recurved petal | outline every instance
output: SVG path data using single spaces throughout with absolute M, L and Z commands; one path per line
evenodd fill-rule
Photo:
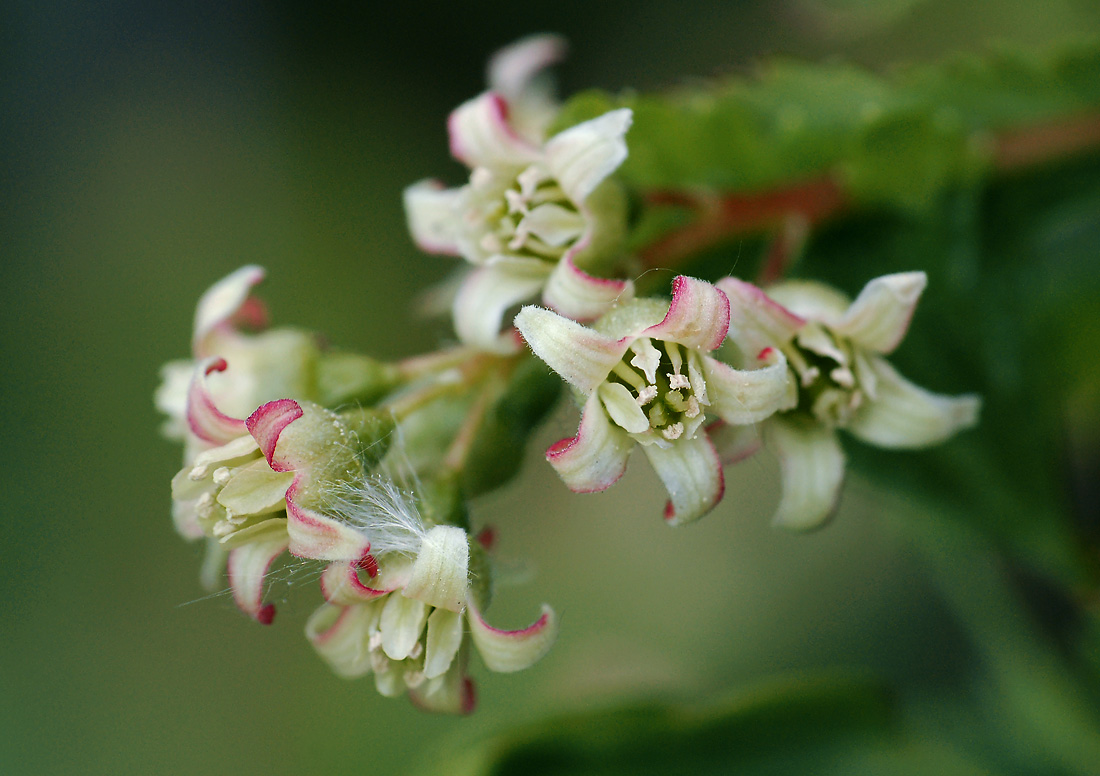
M 208 358 L 199 363 L 192 378 L 188 391 L 186 417 L 190 429 L 198 438 L 213 444 L 222 445 L 247 433 L 244 420 L 233 418 L 223 413 L 216 407 L 206 382 L 207 376 L 214 372 L 223 372 L 227 367 L 226 361 L 221 358 Z
M 811 529 L 824 523 L 835 511 L 844 475 L 845 457 L 834 431 L 822 424 L 809 422 L 794 422 L 781 418 L 772 418 L 765 425 L 764 443 L 778 456 L 781 469 L 782 495 L 774 520 L 775 524 L 797 530 Z
M 468 590 L 469 547 L 466 532 L 457 526 L 439 525 L 430 529 L 425 536 L 412 568 L 411 577 L 404 590 L 404 595 L 421 601 L 435 607 L 458 612 L 464 608 Z
M 668 492 L 670 499 L 665 508 L 664 518 L 671 525 L 685 524 L 701 517 L 709 511 L 721 500 L 725 485 L 721 464 L 716 449 L 705 434 L 700 434 L 692 439 L 682 438 L 663 448 L 657 445 L 645 445 L 642 449 Z
M 709 351 L 718 347 L 725 339 L 729 328 L 731 311 L 730 302 L 725 293 L 710 283 L 685 276 L 677 276 L 674 281 L 672 298 L 668 312 L 661 322 L 644 330 L 644 336 L 678 343 L 698 350 Z
M 895 349 L 905 336 L 915 308 L 927 283 L 926 273 L 917 271 L 883 276 L 869 282 L 833 328 L 837 333 L 849 337 L 857 344 L 876 352 L 888 353 Z
M 469 622 L 473 641 L 486 666 L 495 672 L 515 672 L 531 666 L 548 652 L 557 636 L 558 624 L 553 611 L 548 605 L 543 604 L 540 617 L 531 625 L 523 629 L 509 631 L 495 628 L 486 622 L 472 601 L 467 608 L 467 618 Z
M 560 133 L 549 140 L 545 147 L 546 164 L 569 198 L 578 205 L 627 158 L 628 152 L 625 135 L 632 122 L 632 112 L 628 109 L 618 109 L 577 125 Z
M 360 604 L 348 606 L 337 606 L 325 603 L 314 612 L 307 621 L 305 629 L 306 635 L 316 650 L 330 666 L 336 674 L 344 678 L 355 678 L 369 673 L 371 669 L 371 658 L 369 648 L 370 633 L 376 627 L 380 609 L 377 604 Z
M 514 337 L 501 332 L 505 312 L 518 303 L 534 296 L 545 283 L 552 268 L 549 264 L 539 261 L 529 262 L 502 262 L 478 268 L 465 278 L 453 304 L 453 313 L 456 332 L 463 342 L 485 351 L 504 355 L 515 352 L 519 346 Z
M 459 204 L 463 196 L 463 189 L 446 189 L 438 181 L 424 180 L 406 188 L 404 192 L 404 203 L 409 231 L 418 247 L 429 253 L 449 255 L 460 255 L 459 234 L 462 227 L 459 212 Z
M 730 305 L 730 316 L 729 335 L 749 359 L 767 347 L 781 345 L 790 341 L 806 321 L 771 299 L 763 290 L 754 285 L 733 277 L 727 277 L 718 281 L 716 286 L 727 295 Z
M 449 116 L 448 125 L 451 152 L 454 157 L 472 168 L 483 167 L 494 169 L 525 166 L 538 159 L 538 150 L 518 134 L 509 122 L 507 101 L 498 94 L 486 92 L 456 108 Z
M 404 580 L 400 584 L 382 583 L 372 579 L 372 585 L 377 584 L 377 587 L 364 584 L 360 577 L 358 563 L 353 561 L 330 562 L 322 574 L 320 582 L 322 594 L 326 601 L 334 604 L 347 605 L 377 600 L 393 592 L 403 586 Z
M 594 394 L 586 401 L 577 435 L 559 441 L 546 450 L 547 459 L 568 487 L 575 492 L 593 492 L 605 490 L 613 484 L 622 476 L 635 442 L 626 432 L 611 422 L 602 405 L 598 395 Z
M 740 425 L 754 423 L 768 417 L 776 412 L 792 408 L 797 402 L 797 388 L 791 378 L 786 359 L 777 348 L 769 348 L 762 352 L 764 367 L 751 370 L 738 370 L 709 357 L 704 357 L 703 364 L 707 392 L 713 411 L 727 423 Z
M 865 401 L 845 428 L 863 441 L 882 447 L 895 448 L 916 448 L 940 443 L 958 431 L 977 424 L 982 399 L 975 395 L 948 396 L 927 391 L 913 384 L 897 372 L 884 358 L 872 357 L 865 363 L 875 377 L 875 398 Z
M 570 384 L 587 395 L 593 392 L 604 380 L 629 347 L 628 340 L 617 340 L 606 337 L 578 323 L 548 310 L 526 305 L 516 316 L 514 323 L 534 353 Z
M 197 358 L 212 355 L 206 352 L 204 345 L 207 335 L 217 328 L 229 323 L 246 307 L 252 288 L 263 280 L 265 273 L 264 269 L 255 265 L 246 265 L 216 283 L 203 294 L 198 303 L 195 316 L 192 343 L 193 353 Z
M 292 485 L 286 496 L 288 521 L 289 551 L 297 557 L 331 561 L 354 561 L 363 558 L 369 551 L 370 543 L 367 537 L 346 524 L 303 506 L 295 501 L 295 486 Z
M 567 255 L 555 266 L 543 292 L 543 302 L 569 319 L 584 321 L 596 319 L 617 303 L 629 301 L 634 295 L 633 283 L 628 280 L 601 278 L 590 275 L 576 266 L 571 255 Z
M 522 97 L 531 81 L 544 69 L 564 59 L 567 51 L 567 43 L 563 37 L 552 34 L 538 34 L 525 37 L 496 52 L 490 59 L 487 70 L 487 78 L 490 89 L 509 100 L 514 100 Z
M 288 546 L 286 534 L 275 534 L 263 540 L 243 545 L 234 549 L 229 552 L 227 566 L 228 577 L 235 602 L 242 611 L 262 624 L 271 624 L 275 614 L 274 604 L 264 604 L 264 582 L 271 564 Z

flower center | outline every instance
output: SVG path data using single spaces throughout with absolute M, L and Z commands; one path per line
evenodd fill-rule
M 857 363 L 850 344 L 823 327 L 812 325 L 804 328 L 794 340 L 783 347 L 783 352 L 798 378 L 799 397 L 798 404 L 792 411 L 812 415 L 815 419 L 833 426 L 844 426 L 864 401 L 865 391 L 857 375 Z
M 656 434 L 670 442 L 683 436 L 691 439 L 705 418 L 704 407 L 709 404 L 704 381 L 696 353 L 675 343 L 659 341 L 655 344 L 650 338 L 642 337 L 633 343 L 630 350 L 612 370 L 609 382 L 629 389 L 633 405 L 627 413 L 626 407 L 611 408 L 605 396 L 605 404 L 615 421 L 632 433 Z M 618 415 L 628 414 L 628 422 L 624 423 Z
M 513 180 L 503 180 L 486 168 L 476 168 L 471 176 L 471 188 L 474 202 L 469 217 L 473 227 L 479 234 L 478 245 L 489 255 L 505 254 L 556 262 L 584 234 L 585 220 L 554 178 L 537 163 L 519 173 Z

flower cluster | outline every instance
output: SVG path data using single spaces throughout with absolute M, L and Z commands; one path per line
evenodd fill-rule
M 185 465 L 172 481 L 173 511 L 178 531 L 188 539 L 206 537 L 209 552 L 203 578 L 214 587 L 223 569 L 237 607 L 258 622 L 270 625 L 276 612 L 264 589 L 273 563 L 284 553 L 325 564 L 320 583 L 326 602 L 307 624 L 307 636 L 342 676 L 358 676 L 373 668 L 380 691 L 389 696 L 408 689 L 414 701 L 425 708 L 449 712 L 472 711 L 472 685 L 466 673 L 470 639 L 491 670 L 516 671 L 542 658 L 556 636 L 556 621 L 548 606 L 534 625 L 520 631 L 503 631 L 487 625 L 480 612 L 487 605 L 491 566 L 464 526 L 434 523 L 422 518 L 416 494 L 398 490 L 386 473 L 387 457 L 397 432 L 393 410 L 381 405 L 333 411 L 301 395 L 339 397 L 353 384 L 362 395 L 384 393 L 399 382 L 400 368 L 341 358 L 340 378 L 326 381 L 340 390 L 317 388 L 328 355 L 305 333 L 288 330 L 281 341 L 309 343 L 308 358 L 279 362 L 280 349 L 266 331 L 252 337 L 236 327 L 245 312 L 262 308 L 251 292 L 263 272 L 248 266 L 220 282 L 202 297 L 196 317 L 196 360 L 185 365 L 192 372 L 181 399 L 175 397 L 184 363 L 169 365 L 157 401 L 170 417 L 167 433 L 185 442 Z M 265 400 L 243 419 L 223 411 L 223 406 L 244 407 L 265 391 L 296 388 L 297 397 Z M 221 345 L 245 366 L 235 375 L 227 358 L 209 354 Z M 211 379 L 231 375 L 214 392 Z M 356 492 L 354 502 L 340 496 Z M 368 387 L 367 372 L 376 384 Z

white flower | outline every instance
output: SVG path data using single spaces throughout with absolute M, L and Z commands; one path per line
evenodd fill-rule
M 834 512 L 844 475 L 845 457 L 834 430 L 843 428 L 866 443 L 888 448 L 916 448 L 937 444 L 977 422 L 981 401 L 976 395 L 946 396 L 925 391 L 902 377 L 882 356 L 891 353 L 903 339 L 927 279 L 923 271 L 880 276 L 867 284 L 853 303 L 833 288 L 814 282 L 786 282 L 764 291 L 736 278 L 725 278 L 717 283 L 731 301 L 730 337 L 748 359 L 773 348 L 783 352 L 799 390 L 797 407 L 767 420 L 761 427 L 764 442 L 779 458 L 784 489 L 775 519 L 778 524 L 803 530 L 820 525 Z
M 596 276 L 613 271 L 620 256 L 625 230 L 625 198 L 619 186 L 608 178 L 628 156 L 625 136 L 633 117 L 628 109 L 615 110 L 564 131 L 543 142 L 537 127 L 545 119 L 532 120 L 529 108 L 522 128 L 516 126 L 511 114 L 520 97 L 487 92 L 455 109 L 448 122 L 452 154 L 472 170 L 467 185 L 448 190 L 436 181 L 422 181 L 405 190 L 405 205 L 411 234 L 422 250 L 461 256 L 476 267 L 466 278 L 453 303 L 454 324 L 460 340 L 492 352 L 511 352 L 517 347 L 514 338 L 500 333 L 507 309 L 542 292 L 543 303 L 574 320 L 596 319 L 616 301 L 630 297 L 633 288 L 628 281 Z M 517 93 L 529 80 L 533 68 L 548 59 L 523 51 L 506 60 L 519 75 L 509 90 Z

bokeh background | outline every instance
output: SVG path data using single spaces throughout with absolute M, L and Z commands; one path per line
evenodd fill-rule
M 275 627 L 262 628 L 239 616 L 227 595 L 205 597 L 197 581 L 199 550 L 177 539 L 169 518 L 169 479 L 179 466 L 179 450 L 159 437 L 151 398 L 162 362 L 187 355 L 193 305 L 206 286 L 246 262 L 269 268 L 263 293 L 277 321 L 322 331 L 335 343 L 388 358 L 432 348 L 448 335 L 445 325 L 416 317 L 416 295 L 451 271 L 449 260 L 418 254 L 405 233 L 400 191 L 425 175 L 459 183 L 463 170 L 446 155 L 446 112 L 483 88 L 484 61 L 494 49 L 530 32 L 555 31 L 569 37 L 573 52 L 559 74 L 563 94 L 587 87 L 655 89 L 751 67 L 776 53 L 811 60 L 839 58 L 878 68 L 1004 40 L 1038 45 L 1074 32 L 1100 30 L 1100 9 L 1091 1 L 787 0 L 780 2 L 566 2 L 517 4 L 487 0 L 475 3 L 277 3 L 8 2 L 0 10 L 0 236 L 0 396 L 5 417 L 0 452 L 0 772 L 7 774 L 405 773 L 432 765 L 448 745 L 566 709 L 599 708 L 626 697 L 702 702 L 774 673 L 828 667 L 877 671 L 915 698 L 944 695 L 970 667 L 969 647 L 913 554 L 881 521 L 864 484 L 852 481 L 834 524 L 808 537 L 775 532 L 766 523 L 777 498 L 775 463 L 763 455 L 731 471 L 728 496 L 714 514 L 690 529 L 670 531 L 658 517 L 664 499 L 640 456 L 623 482 L 606 494 L 574 498 L 539 460 L 542 444 L 572 430 L 576 415 L 565 407 L 547 425 L 521 481 L 474 504 L 474 520 L 496 524 L 514 585 L 499 594 L 492 620 L 510 627 L 526 623 L 545 599 L 562 614 L 562 640 L 539 666 L 515 677 L 479 673 L 480 710 L 468 720 L 429 716 L 375 693 L 370 679 L 348 683 L 333 676 L 301 635 L 303 622 L 320 598 L 306 570 L 287 570 Z

